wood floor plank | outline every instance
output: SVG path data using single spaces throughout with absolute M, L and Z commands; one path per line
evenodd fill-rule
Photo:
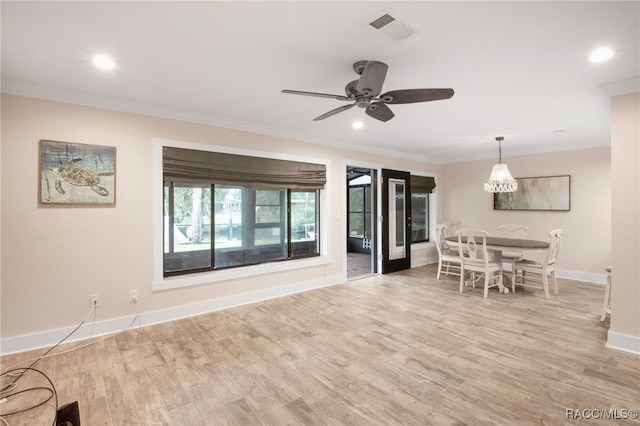
M 106 397 L 102 396 L 94 399 L 90 398 L 84 398 L 79 404 L 79 408 L 81 423 L 82 424 L 101 426 L 105 426 L 114 424 L 109 413 L 109 408 Z M 151 423 L 145 422 L 146 425 Z
M 338 285 L 140 329 L 136 328 L 106 339 L 62 345 L 57 351 L 75 350 L 37 363 L 56 385 L 61 404 L 78 400 L 83 424 L 94 425 L 348 425 L 547 425 L 578 426 L 598 424 L 592 420 L 567 418 L 565 409 L 640 409 L 640 357 L 605 348 L 609 320 L 598 321 L 604 289 L 598 285 L 559 279 L 560 293 L 547 300 L 541 290 L 517 288 L 515 294 L 503 295 L 493 289 L 485 300 L 481 288 L 468 288 L 461 295 L 455 277 L 436 280 L 436 265 L 429 265 L 393 274 L 375 275 Z M 45 406 L 7 418 L 11 426 L 51 425 L 53 406 Z M 0 358 L 3 369 L 44 353 L 40 350 Z M 21 390 L 47 382 L 33 374 L 18 382 Z M 613 420 L 606 424 L 640 425 L 639 419 Z M 5 412 L 16 401 L 0 405 Z
M 234 419 L 234 423 L 240 425 L 247 425 L 258 424 L 260 423 L 259 419 L 244 398 L 239 398 L 238 400 L 225 404 L 226 407 L 231 414 Z
M 307 425 L 324 425 L 326 424 L 318 414 L 301 398 L 299 398 L 286 405 L 287 410 L 289 410 L 302 424 Z

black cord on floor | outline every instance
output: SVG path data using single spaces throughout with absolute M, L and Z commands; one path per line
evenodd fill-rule
M 31 367 L 23 367 L 25 368 L 20 368 L 9 370 L 1 374 L 0 377 L 14 373 L 19 372 L 21 373 L 18 378 L 22 377 L 27 371 L 32 371 L 38 373 L 47 380 L 50 385 L 50 388 L 46 387 L 35 387 L 22 390 L 5 396 L 3 397 L 8 399 L 17 395 L 36 390 L 46 390 L 52 392 L 47 399 L 30 407 L 7 413 L 3 413 L 2 416 L 5 417 L 25 412 L 41 406 L 45 404 L 54 398 L 55 402 L 54 406 L 55 410 L 52 425 L 56 426 L 57 413 L 58 407 L 58 399 L 57 392 L 53 383 L 49 377 L 46 374 L 39 370 Z
M 9 398 L 26 392 L 38 390 L 46 390 L 50 391 L 52 395 L 44 401 L 29 408 L 5 414 L 1 414 L 0 417 L 5 417 L 21 413 L 38 407 L 50 401 L 52 397 L 55 397 L 55 407 L 56 411 L 53 422 L 53 426 L 56 426 L 58 406 L 58 399 L 55 387 L 50 379 L 42 372 L 33 367 L 51 352 L 73 335 L 77 330 L 81 328 L 95 310 L 95 302 L 85 319 L 66 336 L 43 354 L 35 359 L 29 367 L 12 368 L 1 373 L 0 377 L 11 376 L 17 376 L 14 380 L 6 385 L 0 387 L 0 395 L 5 394 L 2 398 Z M 45 377 L 50 384 L 52 388 L 39 387 L 31 388 L 15 392 L 11 394 L 6 394 L 17 387 L 17 383 L 24 375 L 28 371 L 33 371 L 38 373 Z M 138 303 L 136 301 L 136 306 L 137 312 L 129 326 L 117 333 L 105 338 L 113 337 L 129 329 L 140 316 Z M 6 425 L 6 421 L 2 418 L 1 419 Z M 85 346 L 83 346 L 75 349 L 80 349 Z M 66 353 L 62 351 L 60 354 Z
M 49 353 L 55 349 L 64 342 L 76 332 L 87 320 L 91 314 L 95 309 L 95 302 L 85 319 L 61 340 L 53 346 L 47 350 L 44 354 L 35 359 L 35 360 L 29 367 L 23 368 L 18 368 L 11 371 L 16 372 L 22 370 L 20 374 L 10 383 L 2 387 L 1 391 L 3 392 L 7 390 L 10 390 L 12 386 L 16 384 L 17 381 L 21 379 L 21 378 L 27 370 L 31 369 L 41 360 L 46 357 Z M 3 372 L 2 375 L 4 376 L 7 372 Z

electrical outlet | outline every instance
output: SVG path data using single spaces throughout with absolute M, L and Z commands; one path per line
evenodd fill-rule
M 129 303 L 133 303 L 134 304 L 138 302 L 138 290 L 136 289 L 130 289 L 129 294 Z
M 96 307 L 96 308 L 101 306 L 101 299 L 100 294 L 93 294 L 89 296 L 90 300 L 90 307 Z

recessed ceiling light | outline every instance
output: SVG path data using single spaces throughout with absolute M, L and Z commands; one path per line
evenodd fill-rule
M 114 68 L 115 68 L 115 64 L 111 58 L 107 56 L 103 55 L 97 55 L 99 56 L 95 56 L 92 60 L 93 64 L 98 68 L 104 70 L 110 70 Z
M 607 47 L 602 47 L 592 51 L 589 57 L 589 60 L 594 63 L 598 63 L 606 61 L 610 59 L 614 55 L 614 51 Z
M 355 129 L 360 129 L 364 127 L 364 125 L 362 121 L 356 121 L 352 123 L 352 127 Z

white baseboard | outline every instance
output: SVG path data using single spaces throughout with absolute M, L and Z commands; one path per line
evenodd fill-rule
M 603 273 L 603 274 L 590 273 L 577 271 L 565 270 L 557 269 L 557 277 L 567 279 L 578 281 L 600 284 L 605 285 L 606 281 L 607 275 Z
M 143 327 L 248 304 L 254 303 L 315 289 L 343 283 L 347 281 L 346 273 L 337 275 L 273 288 L 185 305 L 172 307 L 156 311 L 141 312 L 139 317 L 132 326 L 132 328 Z M 0 356 L 53 346 L 74 330 L 75 326 L 57 329 L 49 330 L 36 333 L 0 339 Z M 67 342 L 72 342 L 116 333 L 127 328 L 135 317 L 135 311 L 131 316 L 111 319 L 93 323 L 90 318 Z
M 618 350 L 630 353 L 637 355 L 640 355 L 640 337 L 635 336 L 631 336 L 613 332 L 609 330 L 607 342 L 606 347 L 612 349 Z
M 606 283 L 606 274 L 599 274 L 576 271 L 558 269 L 556 272 L 556 276 L 559 278 L 598 284 L 605 285 Z M 506 263 L 504 270 L 511 271 L 511 265 Z
M 424 266 L 429 264 L 438 263 L 438 257 L 424 257 L 417 259 L 413 258 L 412 256 L 411 268 L 414 268 Z

